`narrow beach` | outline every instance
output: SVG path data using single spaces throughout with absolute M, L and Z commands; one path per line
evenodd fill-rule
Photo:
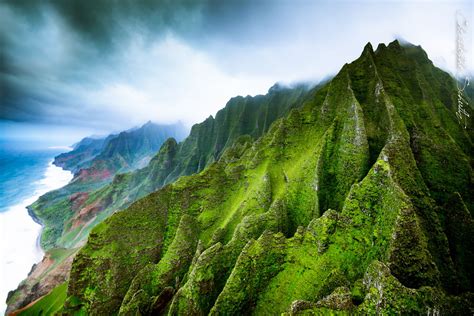
M 0 255 L 0 293 L 0 315 L 4 314 L 6 307 L 6 300 L 9 291 L 16 289 L 22 280 L 26 278 L 33 264 L 39 262 L 42 258 L 43 252 L 39 244 L 39 240 L 42 227 L 29 216 L 27 207 L 33 203 L 42 195 L 48 192 L 59 188 L 67 184 L 73 178 L 71 173 L 53 165 L 51 160 L 42 179 L 37 182 L 36 189 L 31 196 L 27 197 L 21 202 L 8 208 L 6 212 L 0 213 Z

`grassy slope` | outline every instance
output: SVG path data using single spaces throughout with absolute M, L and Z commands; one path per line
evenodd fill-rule
M 113 215 L 94 229 L 86 245 L 75 258 L 68 290 L 67 313 L 109 313 L 232 314 L 247 313 L 262 314 L 319 312 L 331 309 L 356 309 L 361 312 L 388 313 L 464 312 L 472 308 L 472 273 L 467 267 L 472 261 L 472 132 L 460 128 L 454 115 L 455 86 L 449 76 L 433 66 L 421 49 L 416 47 L 402 47 L 395 41 L 387 47 L 380 45 L 375 53 L 369 44 L 359 59 L 343 68 L 329 84 L 306 98 L 300 108 L 292 110 L 286 118 L 275 121 L 267 134 L 254 143 L 244 138 L 226 151 L 220 160 L 198 175 L 184 177 Z M 187 238 L 199 241 L 196 245 L 184 242 Z
M 92 192 L 80 208 L 70 213 L 76 214 L 91 206 L 98 206 L 98 210 L 84 223 L 78 227 L 67 221 L 57 221 L 56 226 L 61 227 L 60 235 L 55 235 L 55 241 L 58 246 L 73 247 L 86 238 L 92 228 L 114 212 L 128 206 L 133 202 L 184 175 L 188 175 L 199 172 L 220 157 L 225 149 L 229 147 L 238 138 L 246 134 L 252 139 L 256 139 L 267 131 L 272 122 L 286 113 L 293 107 L 299 105 L 302 97 L 306 94 L 308 89 L 304 86 L 299 86 L 292 88 L 286 88 L 276 85 L 270 89 L 268 94 L 254 97 L 237 97 L 230 100 L 224 109 L 220 110 L 214 118 L 210 117 L 203 122 L 193 126 L 189 136 L 182 142 L 178 143 L 172 138 L 167 140 L 156 155 L 145 168 L 129 173 L 117 175 L 109 185 L 96 186 L 97 190 L 87 190 Z M 71 204 L 67 199 L 68 194 L 59 199 L 55 200 L 56 206 L 61 206 L 63 211 L 71 209 L 63 206 Z M 63 218 L 71 218 L 72 214 L 66 214 Z M 57 209 L 57 213 L 65 212 Z
M 49 315 L 53 315 L 59 313 L 62 309 L 64 303 L 67 296 L 67 283 L 63 283 L 55 288 L 47 295 L 43 297 L 30 306 L 21 310 L 17 315 L 20 316 L 26 316 Z
M 237 140 L 244 143 L 257 138 L 267 131 L 272 122 L 286 113 L 293 107 L 301 105 L 301 100 L 308 92 L 308 87 L 301 85 L 290 88 L 274 85 L 267 94 L 254 97 L 237 97 L 230 100 L 224 109 L 218 112 L 215 119 L 211 117 L 201 123 L 194 126 L 189 137 L 179 144 L 172 138 L 168 139 L 147 167 L 130 173 L 116 175 L 111 183 L 107 185 L 107 181 L 75 181 L 61 190 L 50 192 L 33 205 L 32 209 L 47 225 L 43 232 L 43 246 L 54 252 L 57 249 L 67 248 L 72 249 L 82 245 L 92 228 L 116 211 L 128 206 L 134 201 L 182 175 L 200 171 L 222 155 L 223 151 Z M 45 274 L 41 280 L 28 278 L 24 283 L 23 292 L 17 291 L 8 302 L 10 306 L 22 306 L 26 287 L 30 288 L 30 298 L 35 295 L 33 285 L 46 279 L 50 276 Z M 107 150 L 93 161 L 108 160 L 100 158 L 114 153 L 108 146 Z M 115 135 L 116 142 L 122 143 L 120 135 Z
M 88 163 L 87 167 L 75 174 L 75 178 L 66 186 L 57 190 L 49 192 L 38 199 L 30 208 L 30 213 L 42 223 L 45 227 L 42 233 L 41 242 L 43 248 L 47 250 L 53 247 L 75 246 L 66 244 L 60 240 L 65 229 L 81 207 L 76 205 L 73 200 L 74 194 L 80 193 L 82 194 L 92 192 L 101 188 L 110 182 L 114 174 L 122 171 L 133 170 L 142 159 L 150 158 L 168 137 L 182 137 L 185 129 L 178 125 L 161 126 L 152 123 L 148 123 L 137 129 L 124 132 L 107 138 L 100 150 Z

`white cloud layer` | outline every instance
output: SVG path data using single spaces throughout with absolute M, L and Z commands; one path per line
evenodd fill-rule
M 151 120 L 166 123 L 180 120 L 189 125 L 201 121 L 224 106 L 228 99 L 237 95 L 252 95 L 264 93 L 276 82 L 316 81 L 335 73 L 346 63 L 358 58 L 364 45 L 369 41 L 375 46 L 381 42 L 387 43 L 396 38 L 401 38 L 424 48 L 437 66 L 454 73 L 456 36 L 455 27 L 456 12 L 460 11 L 472 25 L 474 15 L 472 2 L 439 1 L 399 2 L 381 1 L 285 1 L 281 0 L 256 7 L 240 14 L 229 13 L 216 23 L 206 26 L 206 16 L 200 11 L 192 16 L 187 32 L 175 31 L 171 28 L 161 32 L 160 36 L 151 36 L 135 24 L 117 25 L 113 30 L 117 35 L 111 38 L 114 46 L 99 50 L 73 29 L 63 16 L 51 9 L 44 9 L 40 23 L 34 24 L 20 13 L 5 6 L 0 8 L 2 34 L 8 36 L 8 46 L 5 53 L 14 69 L 2 74 L 3 78 L 25 94 L 22 105 L 10 108 L 3 116 L 70 126 L 79 126 L 98 133 L 123 129 Z M 473 56 L 472 26 L 464 35 L 468 68 L 473 71 Z

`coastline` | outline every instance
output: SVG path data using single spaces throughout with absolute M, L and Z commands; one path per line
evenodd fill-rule
M 28 215 L 36 224 L 40 225 L 40 229 L 38 235 L 36 239 L 36 248 L 41 250 L 42 254 L 43 257 L 45 255 L 41 246 L 41 237 L 43 232 L 44 226 L 40 219 L 34 213 L 31 207 L 31 205 L 28 205 L 26 208 Z M 33 269 L 36 265 L 39 262 L 35 262 L 32 267 L 28 275 L 29 276 Z
M 34 222 L 42 226 L 43 228 L 43 223 L 41 221 L 34 213 L 31 207 L 31 205 L 28 205 L 26 208 L 28 214 Z
M 0 282 L 0 315 L 4 315 L 6 308 L 6 300 L 9 292 L 15 290 L 27 276 L 31 271 L 32 267 L 43 259 L 44 253 L 40 245 L 40 240 L 43 227 L 40 220 L 35 216 L 29 206 L 36 201 L 39 197 L 48 192 L 59 188 L 67 184 L 73 177 L 72 173 L 53 164 L 53 158 L 48 163 L 42 179 L 36 182 L 36 188 L 32 195 L 23 199 L 20 203 L 10 206 L 6 212 L 0 213 L 0 254 L 2 254 L 0 261 L 0 270 L 2 282 Z

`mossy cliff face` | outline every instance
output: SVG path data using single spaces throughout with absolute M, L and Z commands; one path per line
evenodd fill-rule
M 183 138 L 186 130 L 181 124 L 165 125 L 159 125 L 149 122 L 139 128 L 122 132 L 116 135 L 111 135 L 104 139 L 84 139 L 69 153 L 63 154 L 55 158 L 56 164 L 74 172 L 74 177 L 69 184 L 57 190 L 49 192 L 38 199 L 30 208 L 30 213 L 45 226 L 41 237 L 41 244 L 45 251 L 55 247 L 62 248 L 71 248 L 81 242 L 80 238 L 74 240 L 80 233 L 84 224 L 93 220 L 98 212 L 103 208 L 103 204 L 96 201 L 91 193 L 107 185 L 117 173 L 134 170 L 143 167 L 155 154 L 164 142 L 170 137 Z
M 309 86 L 301 85 L 289 88 L 276 85 L 265 95 L 232 98 L 224 108 L 218 112 L 215 118 L 211 117 L 193 127 L 189 136 L 179 144 L 174 138 L 168 138 L 147 166 L 129 173 L 119 174 L 112 178 L 102 179 L 76 179 L 62 189 L 48 193 L 32 206 L 32 212 L 44 222 L 45 226 L 42 237 L 43 248 L 53 251 L 64 248 L 73 249 L 83 245 L 91 229 L 115 212 L 129 206 L 135 201 L 183 175 L 188 175 L 199 172 L 225 154 L 225 160 L 233 160 L 250 146 L 251 142 L 265 133 L 276 119 L 286 115 L 291 108 L 301 106 L 304 98 L 309 92 Z M 112 166 L 114 171 L 121 170 L 121 164 L 137 157 L 144 157 L 150 148 L 156 148 L 156 142 L 152 141 L 152 136 L 164 140 L 166 129 L 162 132 L 156 131 L 152 124 L 146 124 L 142 129 L 110 136 L 106 139 L 99 142 L 87 139 L 77 145 L 75 150 L 58 158 L 58 162 L 68 163 L 68 167 L 85 168 L 91 172 L 99 167 Z M 25 297 L 16 296 L 10 302 L 11 308 L 18 308 L 37 298 L 36 293 L 30 285 L 28 290 L 24 285 L 21 291 L 28 293 Z M 28 278 L 26 283 L 33 284 L 44 281 Z M 174 135 L 179 140 L 179 130 L 171 131 L 168 136 Z M 144 146 L 139 146 L 132 141 L 137 138 L 141 138 L 136 142 Z M 65 273 L 63 280 L 68 278 Z M 233 145 L 232 149 L 227 151 Z
M 380 44 L 375 52 L 368 43 L 359 59 L 343 67 L 333 80 L 320 89 L 309 92 L 287 116 L 274 122 L 266 134 L 256 141 L 249 137 L 242 137 L 223 153 L 220 159 L 198 174 L 184 177 L 132 204 L 129 208 L 115 214 L 93 229 L 88 241 L 75 257 L 68 287 L 68 295 L 63 312 L 67 314 L 193 314 L 234 315 L 317 314 L 323 313 L 402 314 L 430 313 L 455 314 L 468 313 L 473 306 L 472 248 L 473 212 L 472 132 L 465 130 L 457 123 L 455 113 L 456 84 L 447 74 L 434 67 L 420 47 L 402 47 L 396 41 L 387 46 Z M 177 143 L 170 142 L 166 146 L 175 152 Z
M 42 196 L 29 207 L 29 213 L 44 226 L 41 237 L 41 245 L 46 253 L 41 263 L 33 267 L 29 275 L 9 297 L 7 312 L 23 307 L 62 283 L 67 279 L 72 260 L 72 253 L 84 243 L 88 225 L 94 226 L 99 220 L 95 221 L 97 215 L 104 207 L 104 201 L 95 201 L 94 191 L 107 185 L 116 173 L 137 169 L 147 163 L 165 141 L 170 137 L 183 138 L 187 130 L 181 124 L 159 125 L 149 122 L 142 127 L 109 136 L 102 139 L 85 138 L 76 145 L 72 151 L 56 157 L 54 163 L 74 173 L 74 179 L 65 186 L 57 190 L 49 192 Z M 64 255 L 57 256 L 58 253 L 69 253 L 68 257 Z
M 58 165 L 67 159 L 65 166 L 77 171 L 73 180 L 65 187 L 42 196 L 31 208 L 31 212 L 45 225 L 41 240 L 44 249 L 59 247 L 72 248 L 82 243 L 87 237 L 90 230 L 112 213 L 129 206 L 133 202 L 184 175 L 190 175 L 201 171 L 210 164 L 221 157 L 222 153 L 238 138 L 246 134 L 254 140 L 267 131 L 272 122 L 286 114 L 288 110 L 301 104 L 300 100 L 307 94 L 308 88 L 302 85 L 292 88 L 287 88 L 276 85 L 267 94 L 254 97 L 233 97 L 224 108 L 216 114 L 216 118 L 210 117 L 200 124 L 194 125 L 189 136 L 179 143 L 175 139 L 181 140 L 184 135 L 184 128 L 180 124 L 165 126 L 148 123 L 136 130 L 126 131 L 103 140 L 84 140 L 69 156 L 65 154 L 58 158 Z M 73 164 L 76 158 L 80 160 L 77 165 Z
M 182 176 L 194 174 L 199 172 L 221 157 L 225 150 L 229 148 L 236 140 L 245 135 L 245 139 L 254 140 L 263 135 L 275 120 L 287 114 L 291 108 L 300 106 L 308 91 L 308 87 L 302 85 L 291 88 L 287 88 L 276 85 L 265 95 L 232 98 L 225 107 L 216 114 L 215 118 L 211 116 L 201 123 L 194 125 L 188 137 L 179 143 L 173 138 L 168 139 L 146 167 L 130 173 L 116 175 L 111 183 L 96 190 L 91 190 L 88 198 L 80 208 L 75 210 L 76 214 L 93 207 L 97 209 L 79 231 L 65 224 L 63 234 L 58 239 L 58 245 L 70 247 L 84 240 L 91 229 L 112 213 L 127 207 L 136 200 L 174 181 Z

